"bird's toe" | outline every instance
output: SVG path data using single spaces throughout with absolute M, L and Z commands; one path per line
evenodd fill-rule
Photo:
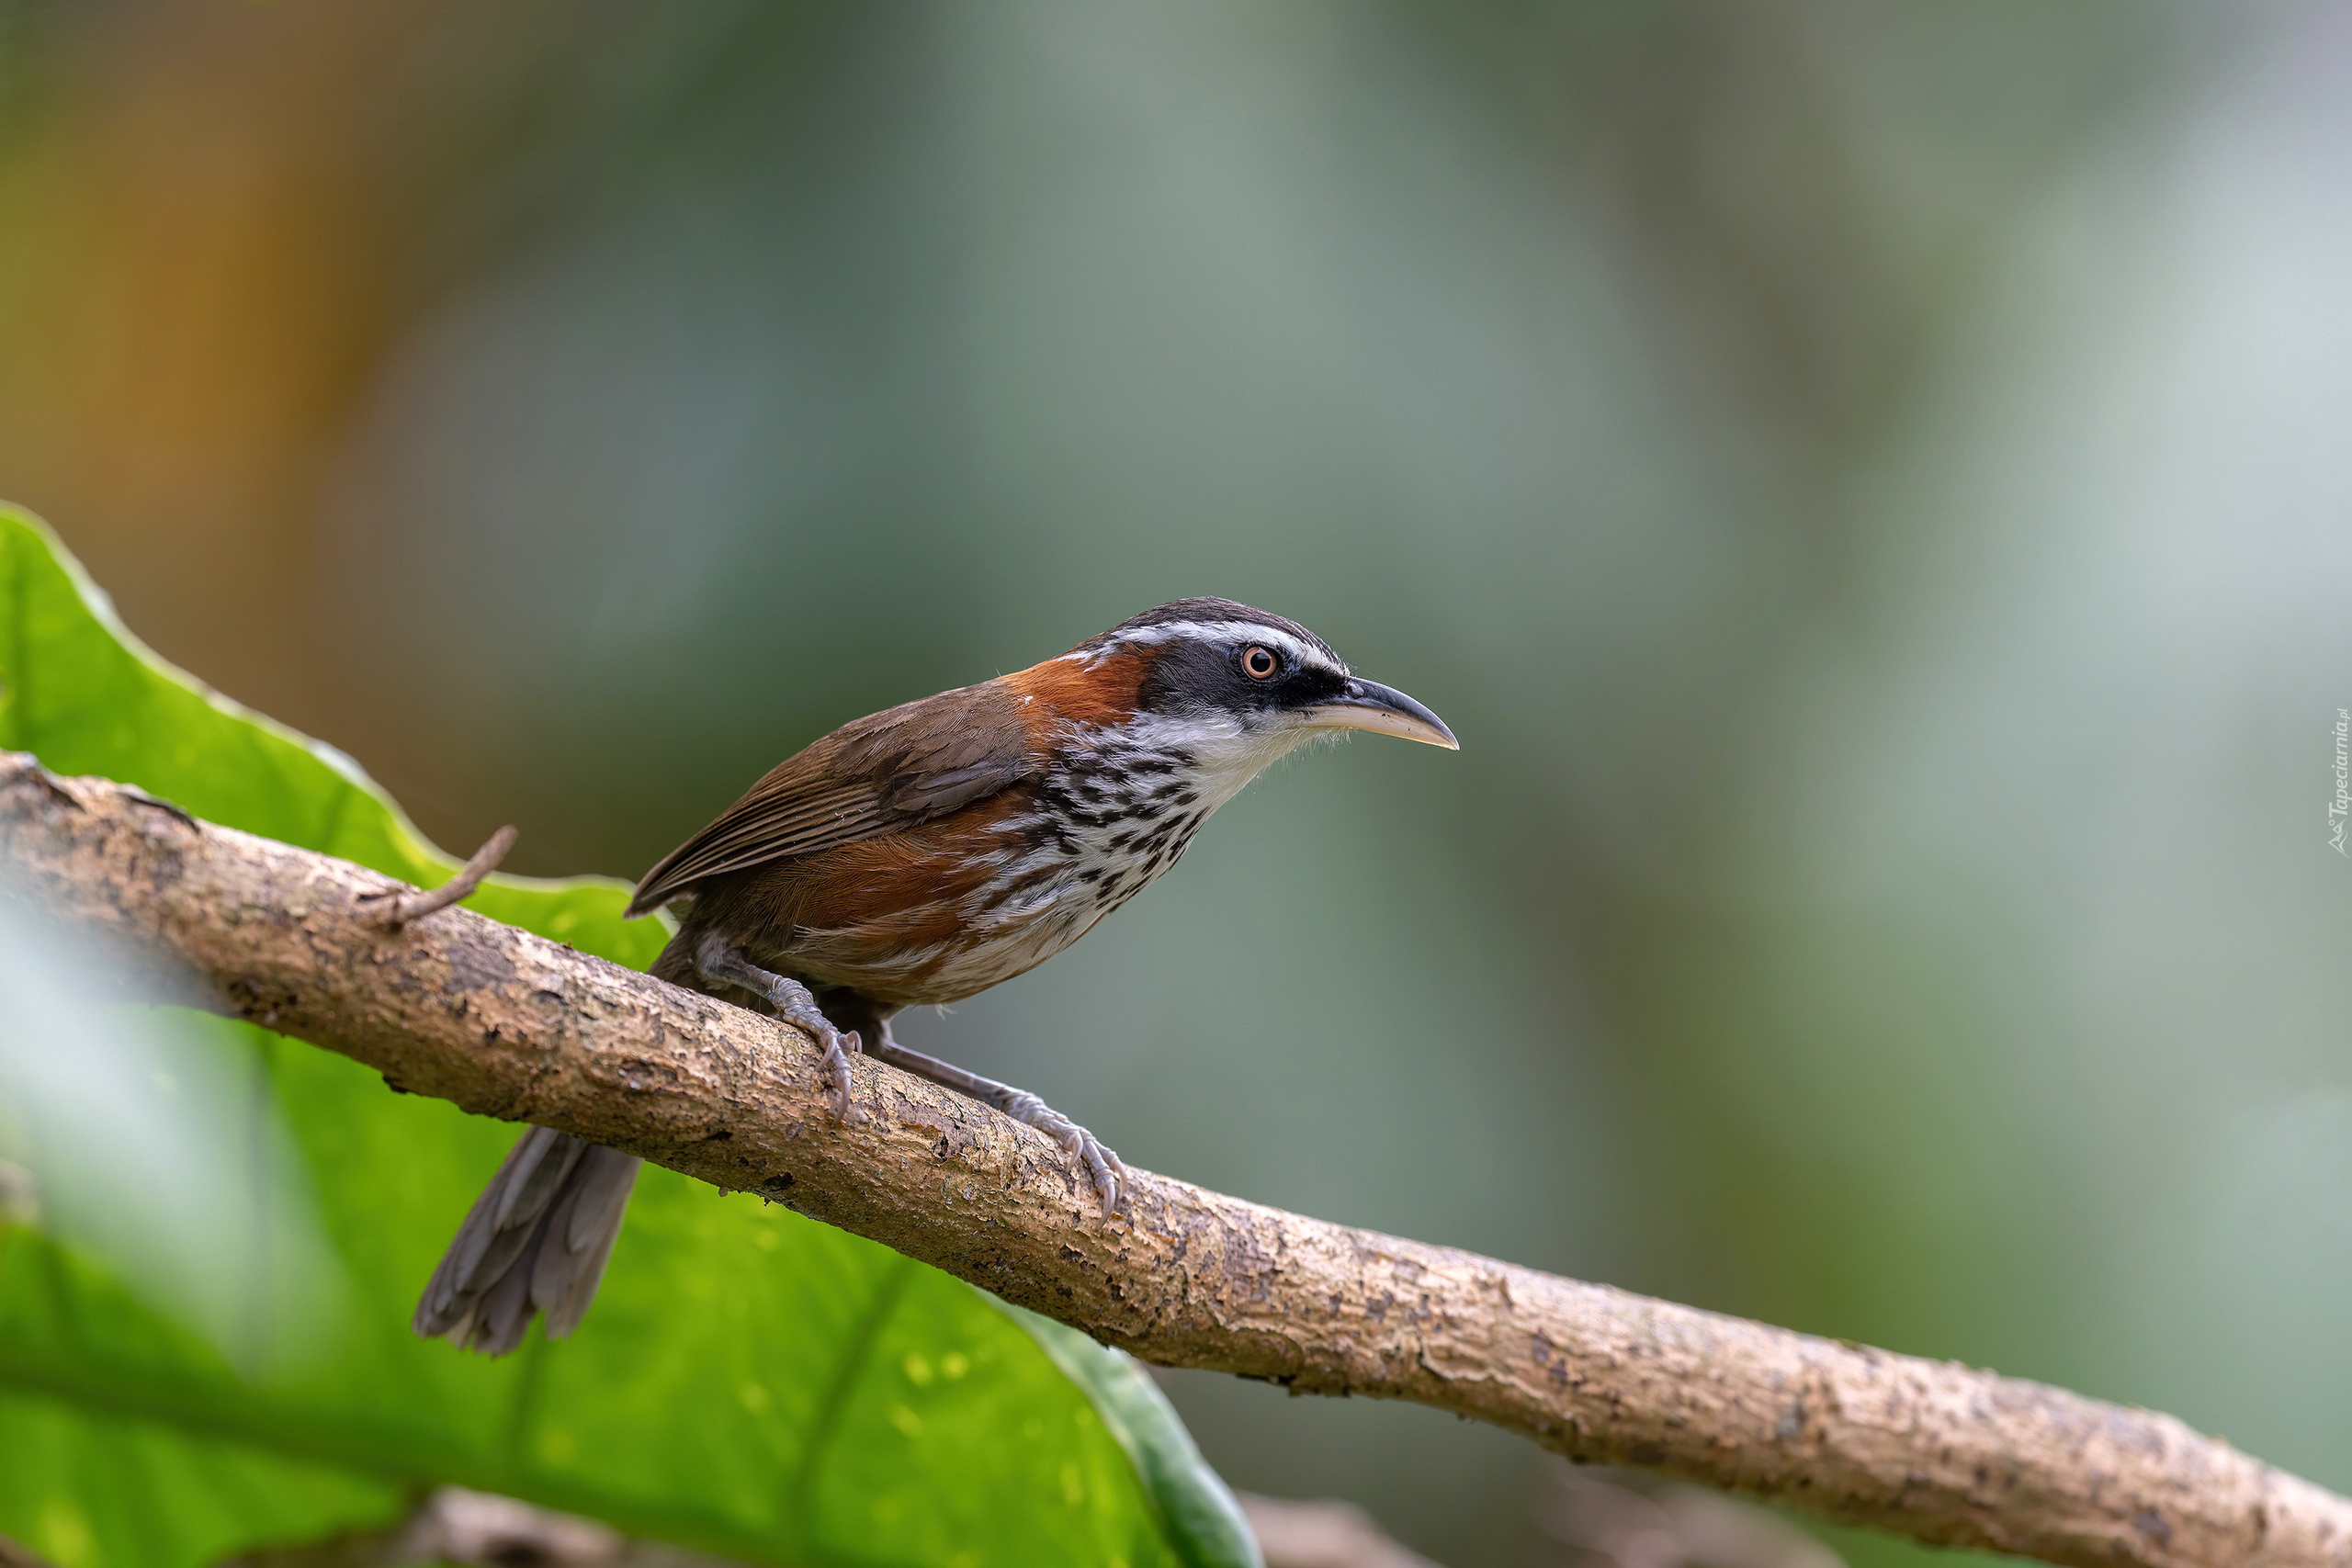
M 846 1050 L 843 1044 L 844 1036 L 828 1032 L 820 1065 L 827 1078 L 835 1119 L 847 1124 L 864 1120 L 854 1111 L 852 1104 L 853 1077 L 849 1059 L 849 1052 L 855 1049 L 858 1037 L 854 1032 L 845 1037 L 850 1043 Z
M 1118 1156 L 1082 1128 L 1075 1129 L 1078 1140 L 1074 1152 L 1084 1164 L 1106 1214 L 1116 1215 L 1125 1212 L 1127 1171 Z

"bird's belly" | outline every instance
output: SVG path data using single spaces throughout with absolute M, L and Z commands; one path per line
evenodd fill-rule
M 797 929 L 787 950 L 790 967 L 812 981 L 851 988 L 891 1005 L 933 1005 L 956 1001 L 1024 973 L 1067 947 L 1165 869 L 1183 846 L 1166 841 L 1115 850 L 1063 837 L 1008 856 L 985 881 L 963 892 L 848 924 Z

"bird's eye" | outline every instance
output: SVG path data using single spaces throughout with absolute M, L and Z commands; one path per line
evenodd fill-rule
M 1244 672 L 1253 680 L 1264 680 L 1272 676 L 1279 669 L 1280 660 L 1272 651 L 1261 646 L 1251 646 L 1242 654 L 1241 664 Z

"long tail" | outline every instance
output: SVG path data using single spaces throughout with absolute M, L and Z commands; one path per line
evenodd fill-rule
M 578 1326 L 595 1295 L 622 1224 L 641 1160 L 541 1127 L 526 1129 L 469 1212 L 423 1293 L 412 1323 L 415 1333 L 497 1357 L 518 1348 L 533 1316 L 544 1312 L 549 1337 L 566 1337 Z M 655 976 L 695 989 L 702 987 L 684 948 L 674 939 L 651 969 Z
M 424 1292 L 412 1323 L 416 1333 L 498 1357 L 517 1348 L 534 1315 L 544 1312 L 549 1337 L 565 1337 L 578 1326 L 594 1296 L 619 1231 L 641 1160 L 540 1126 L 526 1130 L 470 1211 Z

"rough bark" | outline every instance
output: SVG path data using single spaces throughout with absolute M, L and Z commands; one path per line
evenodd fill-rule
M 1132 1221 L 1105 1220 L 1080 1169 L 1041 1134 L 929 1083 L 861 1058 L 854 1068 L 863 1124 L 834 1124 L 808 1040 L 765 1019 L 454 908 L 390 930 L 374 916 L 389 879 L 348 863 L 203 823 L 104 780 L 51 778 L 23 756 L 0 756 L 0 883 L 170 966 L 180 999 L 248 1020 L 363 1061 L 401 1089 L 621 1148 L 723 1188 L 754 1191 L 921 1259 L 1155 1362 L 1272 1380 L 1306 1393 L 1405 1399 L 1495 1424 L 1573 1459 L 1646 1469 L 1936 1543 L 1996 1550 L 2070 1564 L 2238 1568 L 2352 1562 L 2352 1502 L 2261 1463 L 2170 1418 L 1962 1366 L 1835 1342 L 1268 1208 L 1140 1171 Z

